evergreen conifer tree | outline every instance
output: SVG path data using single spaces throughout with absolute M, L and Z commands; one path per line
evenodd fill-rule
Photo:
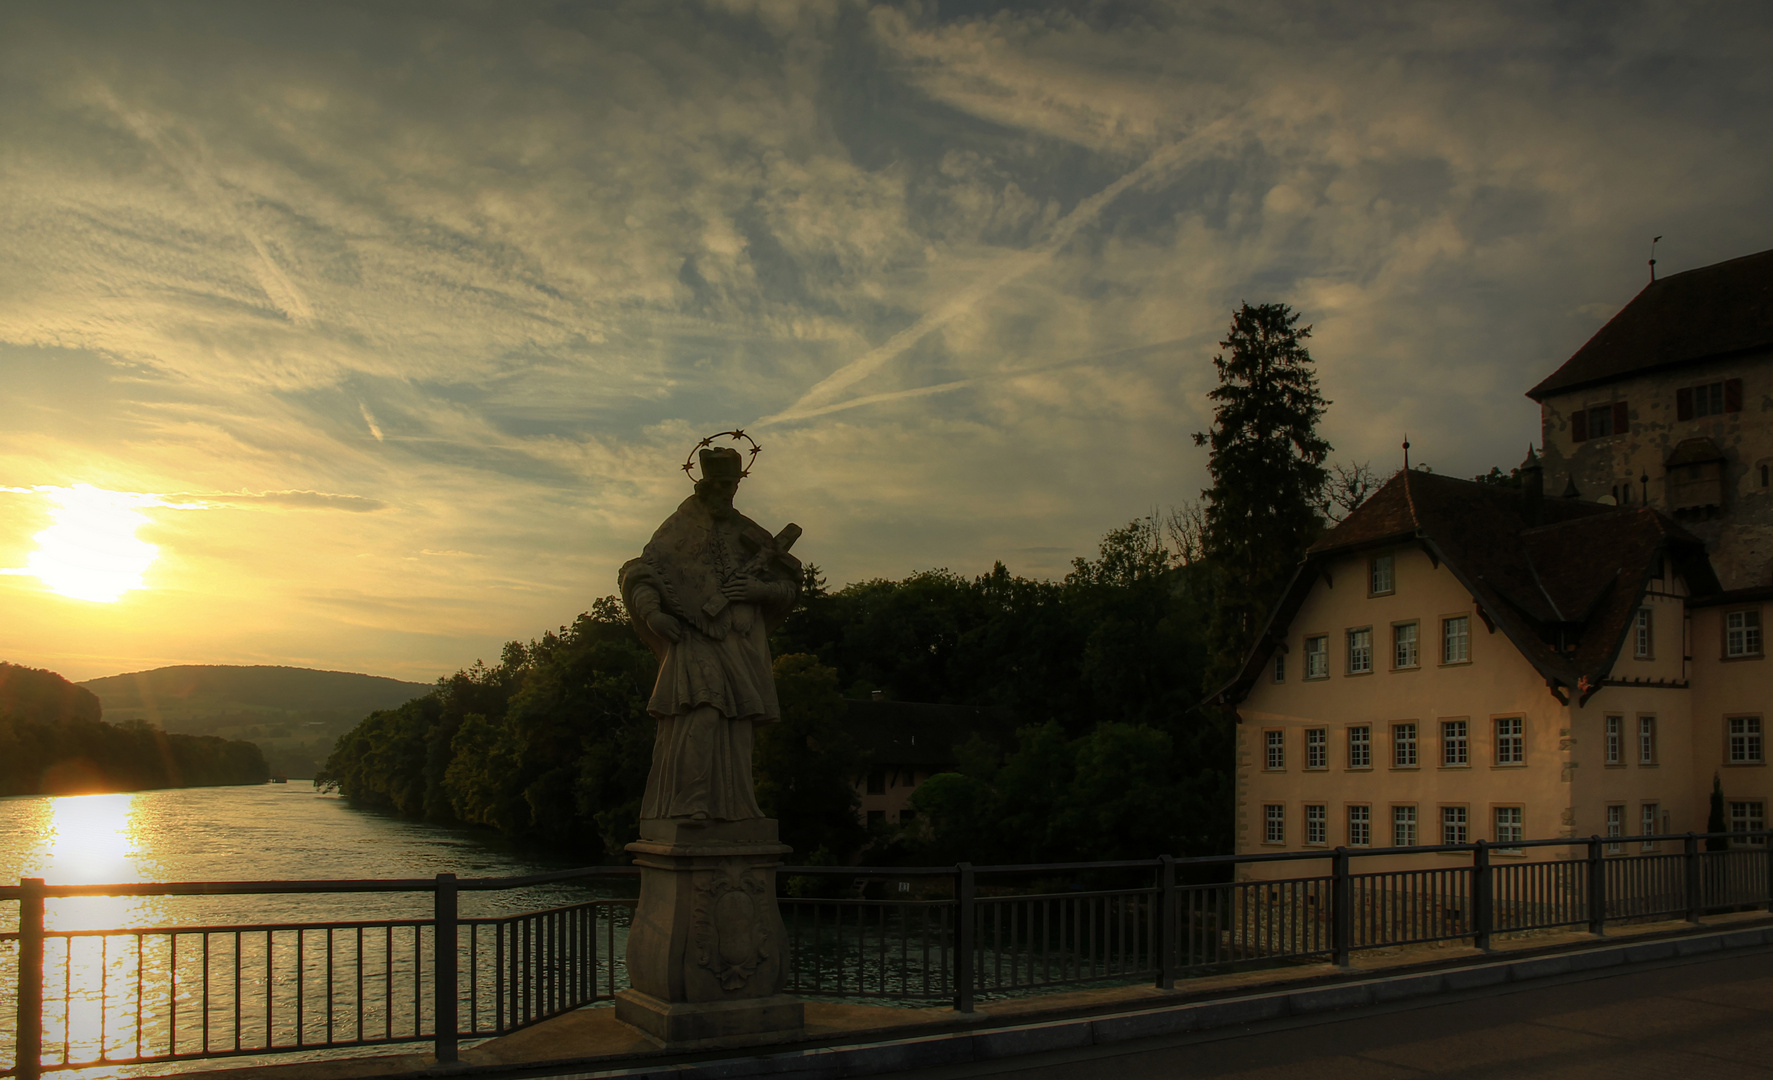
M 1714 783 L 1709 799 L 1708 817 L 1706 831 L 1713 834 L 1725 832 L 1728 828 L 1725 816 L 1725 800 L 1720 777 L 1714 772 Z M 1729 842 L 1727 838 L 1718 836 L 1709 836 L 1706 842 L 1706 851 L 1719 851 L 1728 850 Z
M 1219 344 L 1226 351 L 1213 359 L 1221 381 L 1208 397 L 1217 404 L 1211 431 L 1193 434 L 1196 445 L 1210 445 L 1209 470 L 1213 486 L 1206 491 L 1205 554 L 1216 570 L 1216 601 L 1209 631 L 1213 657 L 1206 690 L 1214 690 L 1233 674 L 1306 549 L 1324 527 L 1319 512 L 1327 479 L 1324 462 L 1332 447 L 1315 429 L 1329 403 L 1320 394 L 1311 358 L 1304 344 L 1312 328 L 1297 326 L 1299 315 L 1280 302 L 1252 307 L 1246 303 L 1233 315 L 1228 338 Z

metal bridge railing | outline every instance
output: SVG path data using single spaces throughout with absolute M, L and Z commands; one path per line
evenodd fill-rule
M 1346 965 L 1355 950 L 1458 940 L 1489 948 L 1493 934 L 1574 927 L 1601 934 L 1607 924 L 1773 906 L 1773 832 L 1573 839 L 1290 852 L 1088 863 L 903 868 L 782 867 L 788 993 L 911 1003 L 943 1000 L 970 1012 L 979 997 L 1147 979 L 1168 988 L 1179 979 L 1246 966 L 1331 961 Z M 455 1061 L 461 1041 L 495 1037 L 610 997 L 628 985 L 622 951 L 635 900 L 597 899 L 503 917 L 461 917 L 460 892 L 505 890 L 576 879 L 636 877 L 634 868 L 594 867 L 516 878 L 174 883 L 69 886 L 28 879 L 0 889 L 0 901 L 17 903 L 18 931 L 0 934 L 0 986 L 14 987 L 16 1007 L 0 1018 L 0 1076 L 32 1080 L 57 1069 L 430 1042 L 439 1061 Z M 280 893 L 429 893 L 431 918 L 65 930 L 45 927 L 45 899 L 88 896 L 206 896 Z M 1463 860 L 1449 865 L 1397 865 L 1436 853 Z M 1296 865 L 1299 872 L 1259 876 L 1269 863 Z M 1576 849 L 1548 859 L 1527 854 L 1549 848 Z M 883 884 L 909 895 L 870 897 Z
M 0 1028 L 0 1048 L 12 1050 L 0 1074 L 30 1080 L 49 1070 L 431 1042 L 440 1061 L 455 1060 L 459 1040 L 495 1037 L 613 995 L 627 983 L 616 945 L 631 920 L 634 900 L 598 899 L 512 916 L 460 918 L 456 907 L 460 891 L 511 889 L 577 878 L 636 875 L 627 868 L 591 868 L 518 878 L 458 880 L 452 873 L 411 880 L 230 882 L 65 886 L 26 878 L 0 895 L 19 904 L 18 931 L 0 935 L 4 984 L 18 988 L 10 1032 Z M 62 897 L 362 893 L 432 893 L 432 918 L 59 930 L 44 926 L 45 899 Z

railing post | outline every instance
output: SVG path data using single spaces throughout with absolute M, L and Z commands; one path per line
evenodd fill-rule
M 1339 846 L 1332 853 L 1332 948 L 1334 963 L 1345 967 L 1350 964 L 1350 950 L 1353 924 L 1348 850 Z
M 1588 844 L 1587 861 L 1588 883 L 1588 911 L 1589 933 L 1599 936 L 1604 935 L 1606 919 L 1606 900 L 1604 851 L 1601 838 L 1592 834 Z
M 974 963 L 974 944 L 975 921 L 974 898 L 975 885 L 973 865 L 969 862 L 962 862 L 956 865 L 955 893 L 956 897 L 954 1011 L 972 1013 L 974 1005 L 975 982 Z
M 438 873 L 435 878 L 434 897 L 434 1012 L 435 1022 L 434 1051 L 438 1063 L 456 1062 L 458 1052 L 458 982 L 457 935 L 458 924 L 457 881 L 455 873 Z
M 1687 921 L 1699 923 L 1703 904 L 1703 895 L 1699 854 L 1699 846 L 1697 834 L 1688 831 L 1684 839 L 1684 856 Z
M 1472 888 L 1473 914 L 1472 925 L 1474 947 L 1484 951 L 1490 951 L 1494 921 L 1493 886 L 1493 876 L 1488 843 L 1482 839 L 1475 841 L 1473 853 L 1473 881 Z
M 16 1000 L 15 1076 L 20 1080 L 38 1080 L 41 1075 L 44 916 L 44 878 L 21 878 L 19 899 L 17 995 Z
M 1158 923 L 1156 936 L 1157 958 L 1156 988 L 1161 989 L 1174 989 L 1174 957 L 1177 939 L 1176 931 L 1177 901 L 1175 886 L 1175 860 L 1167 855 L 1159 856 L 1158 900 L 1156 911 Z

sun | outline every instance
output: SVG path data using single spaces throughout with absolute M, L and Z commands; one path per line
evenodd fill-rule
M 143 575 L 158 557 L 158 547 L 137 538 L 136 530 L 150 520 L 136 508 L 161 503 L 155 496 L 104 490 L 84 483 L 68 487 L 40 487 L 35 490 L 52 501 L 50 527 L 34 535 L 38 546 L 22 570 L 12 572 L 36 576 L 46 588 L 62 596 L 95 603 L 115 603 L 128 591 L 145 588 Z

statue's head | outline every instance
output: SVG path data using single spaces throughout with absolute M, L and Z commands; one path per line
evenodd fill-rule
M 745 471 L 739 451 L 726 447 L 700 448 L 698 455 L 702 478 L 695 483 L 695 492 L 720 515 L 731 510 L 733 498 Z

